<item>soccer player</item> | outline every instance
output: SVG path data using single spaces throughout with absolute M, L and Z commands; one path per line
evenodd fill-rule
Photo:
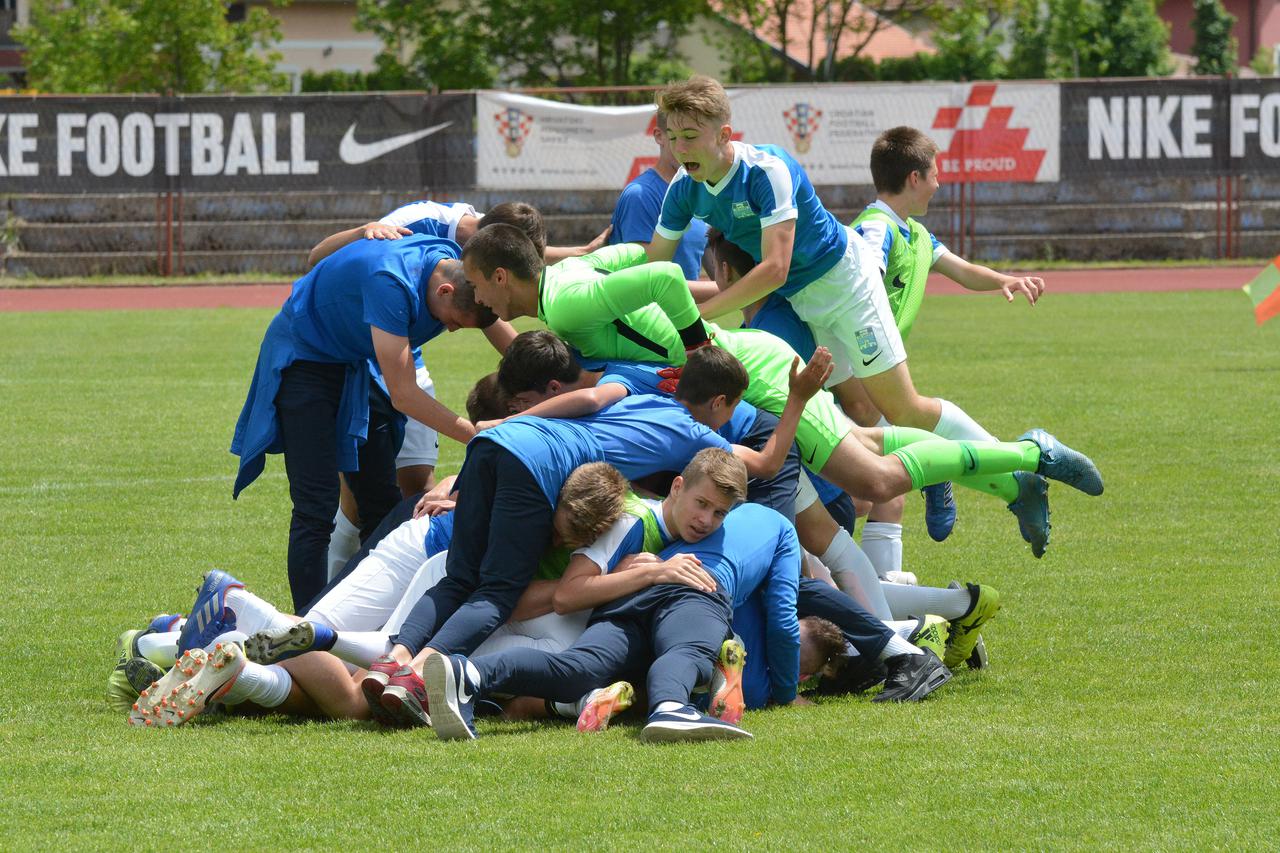
M 915 217 L 927 214 L 929 203 L 938 188 L 937 145 L 917 129 L 903 126 L 883 132 L 873 145 L 871 156 L 871 170 L 878 197 L 852 222 L 853 229 L 877 249 L 882 281 L 898 331 L 905 343 L 922 303 L 929 271 L 933 268 L 970 290 L 999 292 L 1011 303 L 1020 292 L 1033 307 L 1046 286 L 1042 278 L 1008 276 L 984 266 L 969 263 L 943 246 Z M 1019 473 L 1013 481 L 1001 479 L 1001 496 L 1011 506 L 1020 500 L 1022 491 L 1036 492 L 1048 487 L 1035 475 Z M 1048 546 L 1050 528 L 1047 515 L 1041 524 L 1020 524 L 1020 529 L 1038 559 Z M 971 437 L 983 440 L 996 440 L 974 423 Z M 882 519 L 885 523 L 901 522 L 901 507 L 895 518 L 886 514 Z
M 798 356 L 783 340 L 759 330 L 721 330 L 703 325 L 677 266 L 669 263 L 644 263 L 639 247 L 623 244 L 544 269 L 533 245 L 518 229 L 496 224 L 480 230 L 464 251 L 464 269 L 480 300 L 505 319 L 534 315 L 588 358 L 636 360 L 683 364 L 689 352 L 713 343 L 739 358 L 751 379 L 744 398 L 763 410 L 780 414 L 787 398 L 787 376 Z M 826 477 L 850 495 L 876 503 L 885 502 L 914 489 L 948 481 L 1000 495 L 990 479 L 1019 470 L 1040 473 L 1091 494 L 1102 494 L 1102 479 L 1091 461 L 1041 430 L 1031 430 L 1013 443 L 939 440 L 937 435 L 913 428 L 855 429 L 825 390 L 813 396 L 804 409 L 796 436 L 806 468 Z M 1039 518 L 1047 521 L 1047 496 L 1043 491 L 1019 499 L 1018 524 Z
M 824 208 L 802 167 L 780 147 L 731 141 L 730 102 L 722 86 L 710 78 L 697 76 L 668 86 L 657 94 L 658 109 L 666 114 L 671 147 L 682 168 L 668 190 L 657 229 L 646 250 L 649 260 L 669 260 L 678 240 L 695 216 L 715 227 L 756 259 L 758 265 L 729 288 L 701 304 L 700 315 L 710 319 L 750 304 L 775 291 L 786 297 L 800 318 L 809 326 L 817 343 L 831 350 L 836 366 L 829 384 L 844 408 L 866 427 L 879 419 L 858 406 L 866 394 L 890 423 L 930 431 L 944 438 L 986 440 L 987 435 L 963 410 L 946 400 L 921 396 L 914 388 L 906 363 L 907 357 L 880 280 L 874 252 L 866 242 L 855 237 Z
M 667 136 L 665 116 L 657 111 L 652 136 L 660 151 L 657 163 L 627 184 L 616 203 L 610 223 L 611 229 L 608 244 L 631 243 L 646 244 L 654 231 L 666 191 L 679 166 L 672 154 Z M 703 257 L 707 243 L 707 225 L 695 220 L 682 236 L 672 258 L 681 268 L 686 279 L 693 281 L 702 277 Z
M 497 320 L 490 310 L 474 302 L 474 291 L 461 273 L 456 243 L 422 235 L 393 242 L 362 241 L 349 245 L 300 278 L 264 336 L 247 398 L 237 423 L 231 449 L 241 460 L 233 492 L 236 497 L 263 470 L 266 453 L 284 453 L 293 510 L 289 543 L 288 572 L 295 608 L 302 608 L 327 582 L 327 549 L 339 500 L 338 472 L 343 472 L 359 503 L 366 535 L 401 498 L 395 479 L 394 458 L 406 415 L 456 440 L 467 442 L 475 432 L 473 426 L 427 395 L 417 384 L 412 350 L 448 329 L 489 327 Z M 388 393 L 382 393 L 374 381 L 370 361 L 377 361 Z

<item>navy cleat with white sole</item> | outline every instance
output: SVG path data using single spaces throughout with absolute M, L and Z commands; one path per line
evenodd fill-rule
M 479 690 L 479 676 L 474 666 L 462 655 L 431 654 L 425 661 L 423 676 L 425 682 L 433 729 L 441 740 L 474 740 L 477 736 L 473 721 L 476 701 Z
M 213 570 L 205 574 L 194 603 L 180 634 L 178 644 L 179 653 L 195 648 L 204 648 L 221 634 L 236 629 L 236 613 L 226 607 L 225 600 L 228 591 L 235 588 L 243 589 L 245 585 L 229 574 L 218 570 Z
M 958 515 L 951 482 L 944 482 L 927 486 L 922 489 L 926 504 L 925 513 L 926 528 L 930 537 L 937 542 L 941 542 L 948 538 L 954 527 Z
M 1029 472 L 1017 471 L 1013 475 L 1018 484 L 1019 490 L 1018 498 L 1007 507 L 1016 517 L 1021 535 L 1031 546 L 1033 555 L 1037 558 L 1041 558 L 1045 552 L 1049 543 L 1051 525 L 1049 508 L 1047 496 L 1048 484 L 1044 477 Z
M 248 638 L 244 647 L 248 660 L 260 664 L 271 664 L 313 651 L 326 651 L 332 648 L 336 637 L 334 630 L 323 624 L 304 621 L 285 627 L 260 631 Z
M 1095 464 L 1085 455 L 1065 445 L 1043 429 L 1033 429 L 1018 437 L 1018 441 L 1028 440 L 1036 444 L 1041 449 L 1041 459 L 1036 473 L 1071 486 L 1091 496 L 1097 496 L 1103 494 L 1103 481 Z
M 641 740 L 648 742 L 675 742 L 679 741 L 752 739 L 753 735 L 738 726 L 701 713 L 689 705 L 672 711 L 652 713 L 641 733 Z

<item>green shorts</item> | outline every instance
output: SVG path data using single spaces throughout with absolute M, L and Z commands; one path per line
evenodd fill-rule
M 797 353 L 783 340 L 761 329 L 715 330 L 714 342 L 733 354 L 746 368 L 751 383 L 742 398 L 756 407 L 780 416 L 788 399 L 790 370 Z M 831 393 L 823 390 L 810 399 L 803 412 L 797 430 L 796 440 L 804 466 L 816 473 L 821 471 L 840 442 L 852 430 L 852 423 L 839 407 Z

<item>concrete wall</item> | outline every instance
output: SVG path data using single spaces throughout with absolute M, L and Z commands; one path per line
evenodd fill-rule
M 157 251 L 171 239 L 182 255 L 182 272 L 300 274 L 308 249 L 326 235 L 374 219 L 413 197 L 391 192 L 265 194 L 187 194 L 181 201 L 181 225 L 168 234 L 157 222 L 157 197 L 130 195 L 0 197 L 0 273 L 13 276 L 66 276 L 157 273 Z M 1214 179 L 1151 180 L 1038 184 L 988 184 L 975 186 L 969 257 L 1020 263 L 1046 258 L 1092 260 L 1218 257 L 1218 182 Z M 589 240 L 608 223 L 616 192 L 547 192 L 524 193 L 521 197 L 544 210 L 552 243 L 575 244 Z M 1271 258 L 1280 246 L 1280 181 L 1241 180 L 1239 255 Z M 874 195 L 870 186 L 821 186 L 823 201 L 842 221 L 850 221 Z M 950 188 L 944 186 L 924 221 L 943 242 L 958 248 Z M 465 198 L 482 210 L 512 196 L 476 190 Z

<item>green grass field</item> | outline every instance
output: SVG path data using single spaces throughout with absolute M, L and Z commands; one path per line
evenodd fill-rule
M 1093 455 L 1106 475 L 1107 494 L 1095 500 L 1055 485 L 1052 545 L 1044 560 L 1032 559 L 1006 509 L 973 493 L 960 495 L 961 521 L 946 544 L 927 541 L 918 498 L 908 500 L 907 566 L 933 585 L 958 577 L 999 587 L 1006 605 L 986 634 L 994 667 L 958 678 L 918 707 L 881 707 L 860 696 L 746 715 L 753 743 L 656 747 L 640 744 L 634 722 L 588 738 L 565 727 L 483 723 L 476 744 L 439 743 L 429 732 L 381 732 L 366 724 L 227 718 L 165 732 L 130 729 L 101 699 L 117 633 L 160 612 L 186 610 L 203 570 L 227 568 L 269 600 L 288 602 L 284 568 L 289 503 L 280 459 L 236 503 L 229 498 L 234 465 L 227 447 L 269 311 L 241 310 L 0 315 L 0 420 L 5 438 L 0 480 L 4 599 L 0 606 L 0 848 L 230 848 L 666 848 L 1271 848 L 1279 838 L 1280 658 L 1274 639 L 1280 584 L 1279 490 L 1280 323 L 1257 329 L 1240 293 L 1051 296 L 1033 311 L 982 298 L 932 297 L 913 335 L 913 373 L 921 390 L 948 395 L 1002 437 L 1042 424 Z M 428 361 L 444 401 L 457 408 L 469 384 L 495 360 L 478 334 L 460 333 L 429 347 Z M 456 469 L 460 447 L 445 447 L 442 469 Z

